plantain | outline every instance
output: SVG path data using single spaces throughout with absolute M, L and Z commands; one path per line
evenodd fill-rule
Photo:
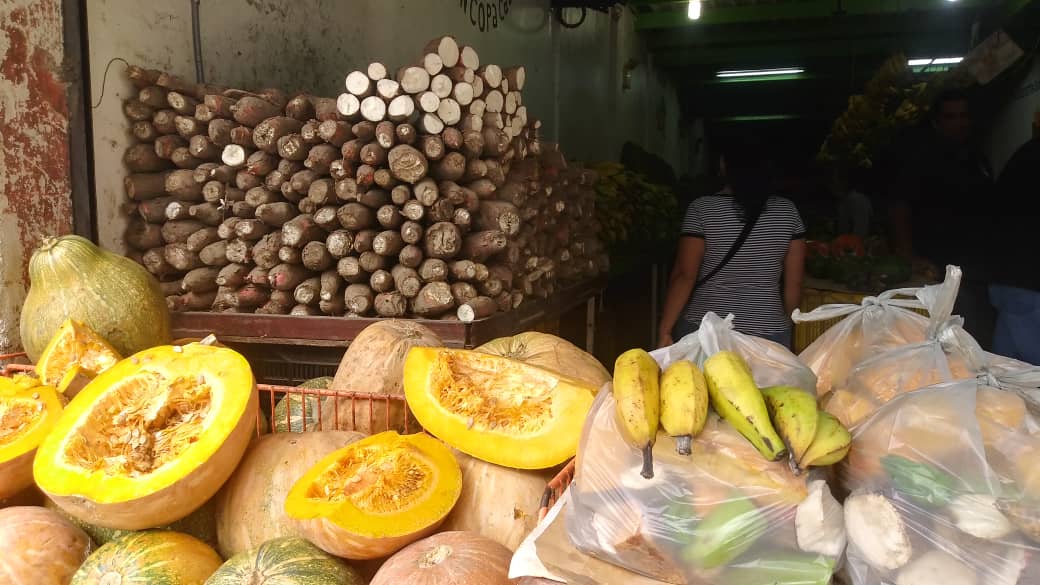
M 818 421 L 818 409 L 815 397 L 808 392 L 791 386 L 775 386 L 763 389 L 762 393 L 773 424 L 789 452 L 792 470 L 797 474 L 802 471 L 798 464 L 814 440 Z
M 712 405 L 717 412 L 755 447 L 767 460 L 776 461 L 787 453 L 783 441 L 773 427 L 761 392 L 755 384 L 749 368 L 743 358 L 731 351 L 721 351 L 708 359 L 704 365 L 704 372 Z
M 641 475 L 648 480 L 654 476 L 652 451 L 660 422 L 660 394 L 659 385 L 660 369 L 657 363 L 645 350 L 634 349 L 621 354 L 615 362 L 613 382 L 613 396 L 616 402 L 616 415 L 624 437 L 632 445 L 642 452 L 643 462 Z
M 680 360 L 667 367 L 661 377 L 660 388 L 661 401 L 660 420 L 665 431 L 671 436 L 676 438 L 676 451 L 681 455 L 690 455 L 692 451 L 692 438 L 701 432 L 706 421 L 709 400 L 705 378 L 696 365 L 689 361 Z
M 810 466 L 823 466 L 832 465 L 842 460 L 848 453 L 851 447 L 852 436 L 836 417 L 824 411 L 819 411 L 816 432 L 813 440 L 809 448 L 798 461 L 798 465 L 803 469 Z

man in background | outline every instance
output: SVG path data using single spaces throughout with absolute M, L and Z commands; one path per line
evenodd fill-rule
M 1032 138 L 1020 146 L 1004 167 L 997 184 L 997 191 L 1006 202 L 1005 211 L 998 226 L 1002 237 L 994 240 L 1000 244 L 1000 249 L 993 249 L 991 256 L 995 258 L 1013 256 L 1015 261 L 1000 263 L 989 288 L 990 300 L 997 310 L 993 347 L 993 352 L 1040 366 L 1040 269 L 1032 252 L 1035 248 L 1036 234 L 1040 224 L 1040 111 L 1034 116 Z
M 896 253 L 912 260 L 917 269 L 931 265 L 941 274 L 948 263 L 963 268 L 963 278 L 955 313 L 965 318 L 965 328 L 987 349 L 991 347 L 995 315 L 988 298 L 988 286 L 992 259 L 986 257 L 990 249 L 986 241 L 990 228 L 983 219 L 988 210 L 996 206 L 993 177 L 989 165 L 978 146 L 969 96 L 962 91 L 952 90 L 941 93 L 935 100 L 930 113 L 930 126 L 919 140 L 905 146 L 894 183 L 890 189 L 889 213 L 893 242 Z

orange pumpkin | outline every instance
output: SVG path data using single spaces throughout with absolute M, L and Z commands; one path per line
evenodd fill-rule
M 456 450 L 455 455 L 462 471 L 463 484 L 461 496 L 453 510 L 440 528 L 445 531 L 470 531 L 491 539 L 514 552 L 524 539 L 537 525 L 538 513 L 546 486 L 553 476 L 553 470 L 521 470 L 499 466 L 470 456 Z
M 439 585 L 452 584 L 509 585 L 508 572 L 512 554 L 508 549 L 498 543 L 472 532 L 453 531 L 440 533 L 409 545 L 387 560 L 373 578 L 370 585 Z
M 7 585 L 68 585 L 73 575 L 89 555 L 92 545 L 86 533 L 58 514 L 43 507 L 23 506 L 0 509 L 0 547 L 3 551 L 3 559 L 0 563 L 0 583 Z
M 611 380 L 611 375 L 603 365 L 593 356 L 566 340 L 550 334 L 538 332 L 525 332 L 514 336 L 495 339 L 477 348 L 476 351 L 511 358 L 586 382 L 598 391 L 603 385 Z
M 377 322 L 365 328 L 351 343 L 344 355 L 329 389 L 342 392 L 379 393 L 402 397 L 402 400 L 389 401 L 342 398 L 323 402 L 321 417 L 323 429 L 355 430 L 369 435 L 389 430 L 412 433 L 421 430 L 413 418 L 409 418 L 409 428 L 405 429 L 404 424 L 407 411 L 403 398 L 403 376 L 405 360 L 411 347 L 442 347 L 443 343 L 432 331 L 417 322 L 391 319 Z
M 249 448 L 235 472 L 216 497 L 216 515 L 218 550 L 224 558 L 255 548 L 268 541 L 278 538 L 296 535 L 296 530 L 284 511 L 285 498 L 293 485 L 308 470 L 327 455 L 365 437 L 360 433 L 345 431 L 323 431 L 325 432 L 279 433 L 264 436 Z

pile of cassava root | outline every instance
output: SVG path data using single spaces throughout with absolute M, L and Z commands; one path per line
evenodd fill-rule
M 132 256 L 160 279 L 171 310 L 460 319 L 467 322 L 516 308 L 526 298 L 546 298 L 559 283 L 593 277 L 608 268 L 594 213 L 594 173 L 567 164 L 560 152 L 538 142 L 539 125 L 522 104 L 525 70 L 480 63 L 476 52 L 445 36 L 428 44 L 420 61 L 392 73 L 380 62 L 346 75 L 346 92 L 335 99 L 269 89 L 252 92 L 191 83 L 161 72 L 131 66 L 127 73 L 139 93 L 123 105 L 137 142 L 125 152 L 127 207 L 131 220 L 125 237 Z

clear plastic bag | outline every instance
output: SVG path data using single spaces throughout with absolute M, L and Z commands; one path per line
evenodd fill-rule
M 1029 368 L 1028 364 L 982 351 L 978 344 L 962 327 L 963 320 L 958 317 L 949 317 L 940 323 L 934 314 L 930 321 L 926 341 L 894 348 L 862 361 L 849 373 L 845 387 L 836 389 L 821 400 L 822 407 L 851 429 L 865 420 L 884 404 L 905 393 L 941 383 L 975 378 L 977 372 L 990 368 L 1016 369 Z
M 827 585 L 841 556 L 845 541 L 841 509 L 824 482 L 809 474 L 795 477 L 786 461 L 768 462 L 730 425 L 711 412 L 703 431 L 694 439 L 692 456 L 677 455 L 673 438 L 660 431 L 654 448 L 655 478 L 648 480 L 640 476 L 641 452 L 625 443 L 616 420 L 615 405 L 609 384 L 601 391 L 587 419 L 578 452 L 576 477 L 566 515 L 566 530 L 571 541 L 581 552 L 665 583 L 735 585 L 772 583 L 786 585 Z M 683 358 L 699 364 L 722 349 L 736 351 L 749 363 L 757 385 L 796 385 L 810 390 L 815 387 L 815 378 L 794 355 L 778 344 L 734 332 L 731 327 L 732 317 L 723 320 L 709 312 L 698 331 L 670 347 L 651 353 L 662 367 Z
M 843 304 L 823 305 L 807 313 L 795 310 L 791 318 L 797 323 L 823 321 L 839 318 L 844 318 L 825 332 L 800 354 L 799 358 L 815 372 L 818 378 L 817 393 L 821 398 L 836 388 L 845 388 L 850 373 L 857 365 L 869 357 L 896 347 L 927 341 L 931 324 L 945 322 L 951 315 L 961 280 L 961 270 L 949 265 L 944 283 L 920 288 L 896 289 L 863 299 L 859 305 Z M 910 309 L 927 309 L 931 318 L 926 317 Z
M 841 468 L 840 479 L 851 493 L 845 500 L 845 523 L 848 535 L 847 570 L 850 585 L 1031 585 L 1040 582 L 1040 438 L 1036 434 L 1040 421 L 1035 392 L 1019 385 L 1040 386 L 1040 369 L 1007 370 L 1002 366 L 986 367 L 976 379 L 948 382 L 901 395 L 888 402 L 855 430 L 852 450 Z

